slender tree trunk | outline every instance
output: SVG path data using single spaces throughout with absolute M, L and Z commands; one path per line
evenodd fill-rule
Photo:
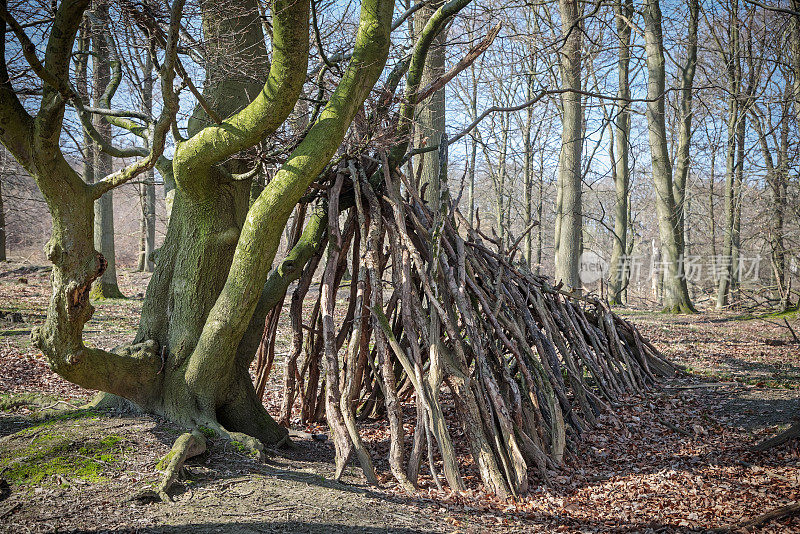
M 416 147 L 436 145 L 445 132 L 446 120 L 445 91 L 442 87 L 420 105 L 416 126 Z M 447 33 L 446 27 L 434 40 L 429 49 L 423 70 L 420 87 L 425 87 L 445 74 L 445 60 Z M 426 187 L 425 196 L 426 201 L 438 201 L 439 184 L 434 184 L 438 177 L 439 165 L 439 150 L 433 150 L 420 155 L 418 165 L 422 166 L 419 188 Z M 437 0 L 416 11 L 414 18 L 415 34 L 420 35 L 431 16 L 442 4 L 443 0 Z
M 720 260 L 725 270 L 719 269 L 721 275 L 718 282 L 716 307 L 719 311 L 728 305 L 734 274 L 733 267 L 735 222 L 736 216 L 736 183 L 737 162 L 736 163 L 738 141 L 737 137 L 738 125 L 741 120 L 740 92 L 741 86 L 741 72 L 738 9 L 738 0 L 732 0 L 730 4 L 730 40 L 727 52 L 720 51 L 722 58 L 727 64 L 729 103 L 727 127 L 726 166 L 726 176 L 724 194 L 724 227 L 722 253 Z
M 785 302 L 785 263 L 784 220 L 788 166 L 786 159 L 788 152 L 788 121 L 789 105 L 785 105 L 781 122 L 781 132 L 776 165 L 760 118 L 756 113 L 753 122 L 757 133 L 762 155 L 766 168 L 766 182 L 771 196 L 770 237 L 771 260 L 776 290 L 776 294 L 779 305 L 783 306 Z
M 689 11 L 689 22 L 687 40 L 686 62 L 681 68 L 680 78 L 681 82 L 680 105 L 679 109 L 680 119 L 678 141 L 676 171 L 673 187 L 677 213 L 677 229 L 684 237 L 684 246 L 687 226 L 685 220 L 686 208 L 686 189 L 690 166 L 690 150 L 692 138 L 692 112 L 693 84 L 697 60 L 697 40 L 699 9 L 699 0 L 687 0 Z M 679 252 L 679 261 L 684 264 L 685 246 Z
M 741 284 L 741 270 L 740 266 L 741 252 L 741 220 L 742 200 L 744 191 L 743 182 L 743 172 L 745 153 L 745 140 L 747 120 L 746 109 L 742 108 L 740 118 L 737 124 L 736 135 L 737 157 L 733 195 L 734 194 L 732 235 L 731 276 L 730 291 L 736 297 L 735 300 L 738 301 L 738 296 Z
M 140 186 L 141 194 L 141 222 L 140 226 L 141 244 L 138 261 L 138 270 L 146 272 L 153 272 L 154 264 L 152 260 L 152 254 L 155 249 L 155 177 L 153 169 L 145 173 L 143 182 Z M 153 86 L 153 71 L 152 58 L 147 53 L 145 64 L 145 75 L 142 87 L 143 109 L 147 114 L 151 114 L 152 110 Z
M 537 205 L 537 215 L 540 223 L 537 227 L 536 265 L 535 272 L 538 275 L 541 271 L 543 248 L 543 210 L 544 188 L 544 151 L 540 151 L 538 190 Z
M 562 95 L 562 143 L 559 161 L 555 240 L 555 280 L 562 283 L 569 289 L 580 291 L 581 285 L 579 277 L 579 259 L 581 251 L 582 227 L 582 185 L 581 158 L 583 143 L 583 111 L 581 94 L 574 92 L 567 92 Z M 562 89 L 581 91 L 581 65 L 582 27 L 578 0 L 559 0 L 562 31 L 565 43 L 559 53 Z
M 469 161 L 469 189 L 468 193 L 469 199 L 469 215 L 468 219 L 471 226 L 474 224 L 475 204 L 475 188 L 476 168 L 477 144 L 477 139 L 474 134 L 470 136 L 471 141 Z M 474 63 L 470 66 L 471 80 L 470 107 L 470 116 L 471 120 L 475 120 L 477 116 L 478 86 L 478 80 Z
M 716 267 L 717 246 L 716 248 L 716 229 L 715 204 L 715 183 L 716 179 L 715 170 L 716 152 L 712 149 L 711 158 L 711 174 L 709 182 L 709 213 L 710 235 L 711 256 L 712 266 L 715 271 Z
M 495 203 L 498 234 L 500 241 L 504 248 L 507 238 L 506 209 L 507 211 L 506 200 L 507 162 L 508 134 L 507 120 L 501 119 L 500 124 L 502 129 L 501 136 L 501 143 L 498 166 L 497 177 L 495 185 Z
M 113 194 L 110 190 L 95 202 L 95 219 L 94 241 L 95 247 L 106 259 L 107 265 L 100 277 L 94 282 L 90 296 L 95 299 L 114 298 L 123 298 L 124 296 L 119 289 L 117 281 L 115 255 L 115 242 L 113 199 Z M 96 107 L 102 107 L 101 99 L 110 81 L 109 51 L 101 33 L 108 22 L 108 14 L 109 4 L 104 0 L 94 0 L 92 8 L 100 26 L 92 27 L 93 75 L 93 102 Z M 98 181 L 113 171 L 112 157 L 95 146 L 94 153 L 94 181 Z M 111 124 L 99 115 L 95 115 L 93 121 L 95 129 L 106 139 L 111 139 Z
M 0 261 L 6 261 L 7 257 L 6 244 L 5 217 L 4 207 L 2 193 L 2 180 L 0 180 Z
M 626 276 L 628 268 L 627 249 L 628 203 L 630 178 L 629 173 L 630 113 L 628 100 L 630 96 L 629 73 L 631 29 L 628 23 L 633 14 L 633 0 L 625 0 L 614 4 L 617 33 L 620 43 L 618 66 L 618 95 L 619 99 L 616 103 L 616 117 L 612 142 L 616 143 L 614 155 L 613 169 L 615 189 L 615 204 L 614 237 L 610 266 L 609 287 L 609 302 L 613 305 L 621 305 Z
M 674 195 L 671 165 L 667 145 L 665 117 L 665 68 L 660 5 L 658 0 L 645 0 L 644 18 L 645 22 L 645 47 L 647 56 L 648 78 L 648 94 L 647 112 L 648 130 L 651 153 L 652 172 L 656 195 L 656 205 L 663 266 L 664 306 L 666 310 L 675 313 L 689 313 L 694 311 L 688 292 L 686 281 L 682 268 L 683 232 L 677 228 L 677 208 Z
M 630 193 L 628 196 L 627 209 L 628 232 L 626 256 L 630 257 L 632 256 L 635 242 L 634 239 L 635 232 L 634 226 L 634 222 L 632 219 L 632 201 Z M 628 288 L 630 284 L 631 274 L 631 269 L 629 268 L 623 272 L 624 277 L 623 284 L 622 300 L 623 304 L 628 304 Z M 633 181 L 633 173 L 631 173 L 631 181 Z
M 800 15 L 793 15 L 792 20 L 792 45 L 791 49 L 792 55 L 793 83 L 793 104 L 796 121 L 800 124 Z M 800 0 L 792 0 L 792 7 L 795 12 L 800 12 Z
M 533 110 L 531 106 L 526 111 L 526 120 L 523 135 L 524 163 L 524 227 L 527 229 L 532 222 L 532 194 L 533 180 L 532 163 L 533 157 L 531 141 L 531 132 L 533 116 Z M 532 250 L 533 232 L 529 230 L 525 237 L 525 242 L 524 255 L 526 268 L 530 269 L 532 260 Z M 528 65 L 532 72 L 526 73 L 526 100 L 532 99 L 533 86 L 533 65 Z
M 773 224 L 776 273 L 776 281 L 781 293 L 781 311 L 787 310 L 791 304 L 791 297 L 789 293 L 789 280 L 786 268 L 786 257 L 785 228 L 787 208 L 787 195 L 789 180 L 789 170 L 790 166 L 789 155 L 789 122 L 790 108 L 788 104 L 784 107 L 781 119 L 781 125 L 778 172 L 775 178 L 775 186 L 773 190 Z M 786 94 L 790 93 L 788 86 Z

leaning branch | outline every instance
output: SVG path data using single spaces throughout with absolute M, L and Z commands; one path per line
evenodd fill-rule
M 498 22 L 489 32 L 482 42 L 473 48 L 455 65 L 446 73 L 422 90 L 417 97 L 417 102 L 421 102 L 446 85 L 451 80 L 470 65 L 482 54 L 488 49 L 498 34 L 503 24 Z
M 756 0 L 745 0 L 745 2 L 762 8 L 770 11 L 787 14 L 793 16 L 800 17 L 800 11 L 794 10 L 780 6 L 774 6 L 766 4 Z
M 57 77 L 47 70 L 36 54 L 36 48 L 29 38 L 20 24 L 11 14 L 5 5 L 0 5 L 0 17 L 8 24 L 20 43 L 23 55 L 34 73 L 45 83 L 58 90 L 59 93 L 66 97 L 71 97 L 73 92 L 66 82 L 57 78 Z

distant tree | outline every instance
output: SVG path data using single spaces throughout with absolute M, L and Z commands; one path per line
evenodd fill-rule
M 632 19 L 634 8 L 632 0 L 627 0 L 614 3 L 614 10 L 617 36 L 619 40 L 618 75 L 618 87 L 613 136 L 616 144 L 612 147 L 614 157 L 612 173 L 615 187 L 614 237 L 610 262 L 609 283 L 609 302 L 613 305 L 621 305 L 623 301 L 623 294 L 628 282 L 628 261 L 627 257 L 628 243 L 630 170 L 629 155 L 630 133 L 631 126 L 629 98 L 631 94 L 630 83 L 631 35 L 630 19 Z
M 689 313 L 695 311 L 689 296 L 686 279 L 682 268 L 683 232 L 678 226 L 678 210 L 674 195 L 672 168 L 667 147 L 667 139 L 665 119 L 665 69 L 661 11 L 659 0 L 644 0 L 645 42 L 648 72 L 647 109 L 648 135 L 651 152 L 652 173 L 655 190 L 659 232 L 663 261 L 664 308 L 675 313 Z
M 581 59 L 583 36 L 583 18 L 579 6 L 584 5 L 575 0 L 559 0 L 563 45 L 559 51 L 561 87 L 567 91 L 561 95 L 562 115 L 562 130 L 556 206 L 555 247 L 555 279 L 571 289 L 580 291 L 579 264 L 582 247 L 582 168 L 583 128 L 584 116 L 581 91 L 582 87 Z

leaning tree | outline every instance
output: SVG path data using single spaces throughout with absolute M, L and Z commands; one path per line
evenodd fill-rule
M 504 497 L 527 492 L 530 470 L 545 480 L 600 413 L 628 392 L 641 390 L 672 369 L 640 334 L 599 300 L 565 291 L 513 261 L 522 236 L 511 245 L 469 224 L 447 191 L 447 136 L 411 148 L 417 107 L 489 47 L 500 28 L 496 27 L 445 75 L 422 87 L 423 70 L 431 43 L 470 0 L 451 0 L 438 7 L 414 36 L 413 46 L 384 74 L 394 30 L 416 11 L 412 8 L 392 22 L 392 0 L 363 0 L 353 49 L 328 56 L 309 0 L 274 0 L 265 15 L 256 0 L 200 2 L 206 75 L 202 93 L 193 84 L 178 52 L 187 48 L 183 0 L 174 0 L 167 16 L 146 3 L 127 6 L 129 17 L 147 33 L 161 86 L 161 113 L 157 119 L 136 111 L 87 106 L 70 80 L 70 63 L 89 0 L 66 0 L 57 7 L 42 60 L 22 25 L 0 0 L 0 27 L 8 40 L 12 34 L 42 86 L 36 109 L 20 102 L 4 62 L 0 75 L 0 140 L 38 183 L 53 217 L 53 233 L 45 249 L 53 267 L 53 292 L 44 324 L 31 333 L 54 371 L 73 383 L 103 392 L 94 404 L 129 403 L 187 427 L 167 457 L 160 492 L 162 499 L 187 457 L 205 450 L 207 433 L 238 441 L 255 452 L 289 443 L 288 427 L 297 400 L 304 421 L 327 419 L 336 449 L 337 477 L 354 453 L 370 483 L 377 483 L 371 457 L 359 434 L 358 420 L 377 414 L 387 417 L 391 438 L 389 463 L 393 476 L 409 492 L 417 485 L 423 457 L 435 483 L 441 485 L 436 451 L 445 481 L 453 490 L 465 487 L 441 393 L 445 385 L 450 391 L 475 465 L 486 487 Z M 85 345 L 81 331 L 94 312 L 89 299 L 91 284 L 103 273 L 107 261 L 93 247 L 93 203 L 104 194 L 156 166 L 176 190 L 165 242 L 154 255 L 155 271 L 147 289 L 138 332 L 130 344 L 109 350 Z M 117 156 L 140 156 L 133 163 L 88 185 L 62 154 L 61 139 L 67 105 L 76 110 L 86 131 L 104 152 Z M 279 425 L 262 406 L 261 395 L 273 362 L 277 325 L 289 287 L 296 281 L 289 309 L 293 339 L 284 377 L 284 402 Z M 437 149 L 439 158 L 435 192 L 421 190 L 418 176 L 401 172 L 408 158 Z M 117 148 L 93 126 L 93 114 L 146 140 L 145 148 Z M 311 104 L 311 117 L 293 139 L 265 154 L 294 111 L 300 99 Z M 176 119 L 181 88 L 190 90 L 198 103 L 184 135 Z M 347 269 L 351 269 L 350 297 L 343 320 L 335 320 L 336 297 Z M 417 419 L 410 452 L 406 450 L 402 408 L 416 409 Z M 293 212 L 289 253 L 272 269 L 282 234 Z M 274 169 L 262 191 L 251 198 L 252 181 L 267 163 Z M 317 273 L 320 291 L 309 317 L 302 310 Z M 255 67 L 248 77 L 223 67 L 242 59 Z M 311 25 L 321 63 L 309 65 Z M 175 146 L 171 161 L 163 155 L 168 135 Z M 115 50 L 112 32 L 106 31 L 108 49 Z M 254 359 L 258 389 L 249 375 Z M 316 97 L 303 96 L 308 87 L 317 89 Z M 271 53 L 265 51 L 265 30 L 269 35 Z

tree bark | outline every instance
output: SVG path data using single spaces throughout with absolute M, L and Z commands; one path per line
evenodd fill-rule
M 697 41 L 699 10 L 699 0 L 687 0 L 689 11 L 689 16 L 687 40 L 686 63 L 681 67 L 680 80 L 680 119 L 676 169 L 673 187 L 676 206 L 676 227 L 682 238 L 680 242 L 679 259 L 681 263 L 680 270 L 684 270 L 686 248 L 685 237 L 688 232 L 688 224 L 686 220 L 688 201 L 686 194 L 686 190 L 691 160 L 690 153 L 692 138 L 692 114 L 693 84 L 697 61 Z
M 614 236 L 610 266 L 608 291 L 610 305 L 623 305 L 623 292 L 626 285 L 626 274 L 628 270 L 627 247 L 628 213 L 630 175 L 629 170 L 630 113 L 628 100 L 630 96 L 629 73 L 631 34 L 631 29 L 628 23 L 633 14 L 633 0 L 626 0 L 615 3 L 614 8 L 617 33 L 620 43 L 618 62 L 618 90 L 617 95 L 619 99 L 616 103 L 616 118 L 614 126 L 614 163 L 615 205 Z
M 446 114 L 445 89 L 441 88 L 423 102 L 417 108 L 417 115 L 415 135 L 416 139 L 415 144 L 417 148 L 439 144 L 441 137 L 445 132 Z M 444 75 L 445 71 L 445 59 L 447 35 L 447 29 L 445 26 L 434 39 L 428 50 L 420 82 L 420 87 L 426 87 Z M 440 164 L 438 150 L 433 150 L 424 153 L 418 157 L 418 165 L 421 166 L 419 189 L 426 187 L 425 198 L 430 201 L 438 201 L 439 195 L 438 173 Z M 414 27 L 416 35 L 420 35 L 431 17 L 444 2 L 437 0 L 425 5 L 414 14 Z
M 152 255 L 155 249 L 155 226 L 156 222 L 155 175 L 152 169 L 145 173 L 143 182 L 140 186 L 141 210 L 141 219 L 140 228 L 141 238 L 140 242 L 141 246 L 138 259 L 138 270 L 145 272 L 153 272 L 154 266 Z M 145 66 L 145 74 L 142 84 L 143 111 L 149 115 L 152 111 L 153 87 L 153 68 L 151 55 L 146 53 Z
M 3 201 L 2 190 L 2 182 L 0 179 L 0 261 L 6 261 L 7 257 L 6 244 L 5 216 Z
M 528 228 L 532 222 L 532 215 L 533 211 L 532 200 L 533 174 L 532 163 L 533 157 L 531 139 L 531 135 L 533 115 L 533 110 L 530 106 L 526 111 L 526 117 L 523 135 L 524 163 L 524 227 Z M 525 237 L 524 257 L 526 267 L 530 270 L 532 259 L 532 251 L 533 237 L 532 233 L 529 229 Z M 533 72 L 526 73 L 526 99 L 530 100 L 532 96 Z M 533 64 L 529 68 L 533 69 Z
M 568 289 L 580 291 L 579 266 L 582 236 L 582 174 L 581 169 L 583 141 L 583 115 L 582 96 L 577 92 L 566 92 L 561 96 L 562 110 L 562 143 L 560 155 L 557 194 L 555 241 L 555 281 L 563 283 Z M 583 33 L 578 0 L 559 0 L 562 34 L 565 42 L 559 53 L 562 90 L 581 91 L 581 50 Z
M 667 144 L 665 117 L 665 69 L 660 6 L 658 0 L 645 0 L 644 12 L 645 26 L 645 44 L 648 71 L 647 108 L 648 134 L 651 151 L 651 166 L 656 195 L 656 206 L 663 261 L 664 310 L 674 313 L 691 313 L 695 311 L 689 297 L 686 281 L 682 267 L 683 232 L 677 229 L 677 208 L 674 196 L 672 171 Z
M 724 270 L 719 278 L 716 304 L 716 309 L 720 310 L 728 305 L 734 274 L 733 258 L 734 252 L 734 241 L 736 210 L 736 192 L 737 152 L 738 140 L 737 133 L 742 114 L 740 101 L 741 95 L 741 67 L 738 10 L 738 0 L 730 0 L 729 7 L 730 41 L 728 45 L 728 50 L 719 50 L 720 56 L 726 64 L 729 99 L 728 117 L 727 126 L 728 134 L 726 152 L 726 176 L 724 194 L 724 220 L 722 254 L 720 259 L 723 263 Z
M 273 6 L 273 60 L 268 77 L 254 97 L 238 93 L 246 105 L 217 124 L 203 126 L 201 113 L 194 117 L 194 135 L 178 144 L 173 161 L 177 195 L 165 242 L 158 254 L 155 271 L 147 290 L 139 331 L 132 345 L 109 352 L 83 345 L 82 328 L 93 312 L 88 297 L 90 284 L 104 273 L 106 261 L 92 246 L 93 202 L 111 182 L 92 186 L 84 183 L 63 157 L 58 142 L 64 107 L 58 86 L 44 83 L 41 109 L 35 117 L 30 117 L 13 94 L 4 66 L 0 73 L 0 118 L 10 126 L 0 133 L 3 142 L 38 183 L 53 216 L 53 234 L 46 251 L 53 264 L 53 294 L 45 322 L 31 336 L 57 373 L 77 384 L 127 398 L 142 407 L 190 428 L 204 426 L 257 450 L 263 442 L 277 445 L 286 440 L 286 430 L 276 426 L 257 396 L 247 369 L 256 352 L 246 335 L 263 288 L 283 230 L 296 203 L 334 155 L 357 112 L 380 75 L 388 55 L 392 2 L 364 0 L 353 57 L 318 121 L 247 212 L 247 187 L 233 179 L 230 172 L 218 165 L 274 132 L 291 112 L 305 80 L 308 60 L 308 3 L 276 1 Z M 67 79 L 74 40 L 88 0 L 60 3 L 46 53 L 49 75 L 56 80 Z M 211 21 L 205 30 L 214 32 L 214 23 L 226 37 L 231 26 L 249 21 L 256 30 L 233 32 L 263 47 L 263 36 L 255 0 L 246 5 L 238 1 L 236 11 L 220 10 L 223 20 Z M 174 60 L 182 2 L 175 0 L 161 83 L 167 109 L 177 112 L 177 102 L 168 100 L 174 78 Z M 244 47 L 226 50 L 229 56 L 252 49 Z M 158 121 L 165 135 L 171 119 Z M 221 109 L 233 100 L 233 96 L 215 104 Z
M 800 15 L 794 15 L 792 19 L 792 37 L 793 46 L 791 47 L 792 59 L 793 81 L 793 105 L 796 121 L 800 124 Z M 800 12 L 800 0 L 792 0 L 792 4 L 794 12 Z
M 107 263 L 105 270 L 94 283 L 90 296 L 95 299 L 116 298 L 123 298 L 124 296 L 119 289 L 116 274 L 113 194 L 110 190 L 95 202 L 95 211 L 94 246 L 103 256 Z M 98 22 L 92 23 L 91 34 L 93 65 L 93 104 L 97 107 L 103 107 L 103 97 L 110 82 L 110 59 L 106 41 L 101 36 L 108 23 L 108 14 L 109 4 L 104 0 L 95 0 L 92 5 L 93 14 Z M 92 182 L 97 182 L 113 171 L 111 155 L 101 151 L 95 143 L 93 154 L 93 165 L 94 177 Z M 95 129 L 106 139 L 111 139 L 111 124 L 100 115 L 94 115 L 93 120 Z

